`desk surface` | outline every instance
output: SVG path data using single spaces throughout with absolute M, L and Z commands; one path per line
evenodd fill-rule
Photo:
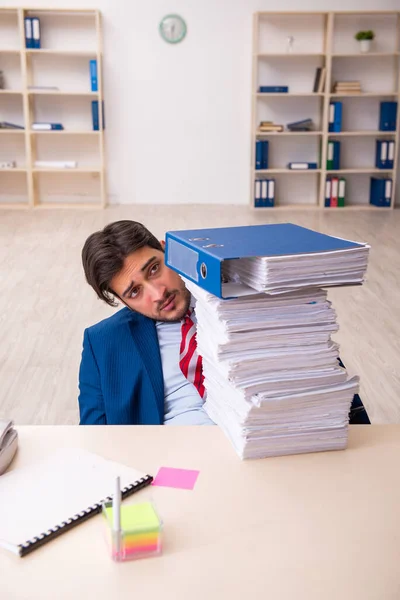
M 200 475 L 193 491 L 154 487 L 147 488 L 128 501 L 153 498 L 164 521 L 164 551 L 162 556 L 117 564 L 109 558 L 103 535 L 101 517 L 97 516 L 22 559 L 0 549 L 0 598 L 7 600 L 113 599 L 130 596 L 139 599 L 170 599 L 174 600 L 268 598 L 276 600 L 400 600 L 400 426 L 352 426 L 348 450 L 241 462 L 218 427 L 19 427 L 20 445 L 13 469 L 43 458 L 59 447 L 78 446 L 155 475 L 160 466 L 200 469 Z

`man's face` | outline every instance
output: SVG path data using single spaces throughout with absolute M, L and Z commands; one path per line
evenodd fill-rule
M 190 293 L 186 288 L 184 283 L 177 273 L 165 266 L 164 261 L 164 252 L 146 246 L 129 255 L 125 260 L 122 270 L 111 279 L 111 288 L 128 307 L 137 312 L 152 319 L 162 321 L 179 321 L 187 312 L 190 302 Z

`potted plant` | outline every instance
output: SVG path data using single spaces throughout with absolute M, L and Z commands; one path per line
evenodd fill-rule
M 374 38 L 375 36 L 373 31 L 372 30 L 369 30 L 365 31 L 360 31 L 355 35 L 355 39 L 360 42 L 360 51 L 364 53 L 369 51 L 371 46 L 371 42 Z

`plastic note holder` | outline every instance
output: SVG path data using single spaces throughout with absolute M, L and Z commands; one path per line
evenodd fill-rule
M 162 522 L 156 511 L 152 502 L 145 502 L 137 504 L 125 505 L 121 505 L 121 528 L 119 532 L 113 529 L 113 509 L 111 501 L 103 504 L 102 514 L 106 525 L 106 530 L 107 540 L 112 559 L 118 562 L 158 555 L 162 552 Z

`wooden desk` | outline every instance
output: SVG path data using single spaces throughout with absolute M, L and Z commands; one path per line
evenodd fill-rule
M 160 557 L 118 564 L 110 560 L 103 536 L 101 516 L 97 516 L 22 559 L 0 550 L 0 600 L 87 600 L 114 600 L 118 598 L 187 600 L 208 599 L 400 600 L 400 426 L 352 426 L 349 447 L 346 451 L 241 462 L 220 430 L 214 427 L 19 427 L 20 449 L 12 468 L 29 464 L 64 446 L 78 446 L 155 475 L 160 465 L 199 469 L 200 475 L 193 491 L 149 487 L 128 501 L 153 498 L 164 521 L 164 554 Z

